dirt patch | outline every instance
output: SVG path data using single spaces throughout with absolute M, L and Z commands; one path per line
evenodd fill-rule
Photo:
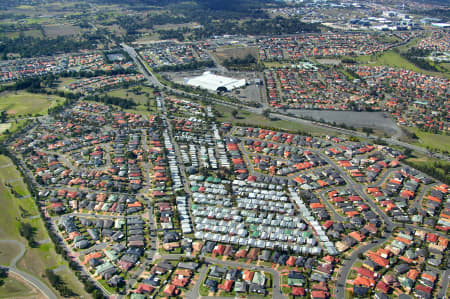
M 341 61 L 340 59 L 317 59 L 317 62 L 321 63 L 319 64 L 330 65 L 338 65 L 342 62 Z
M 192 29 L 195 28 L 199 28 L 204 27 L 198 23 L 194 22 L 189 22 L 191 23 L 173 24 L 155 25 L 153 27 L 154 30 L 175 30 L 180 28 L 184 28 L 184 27 Z
M 251 55 L 255 57 L 258 57 L 258 49 L 255 47 L 228 47 L 224 48 L 219 48 L 212 53 L 219 61 L 221 63 L 226 59 L 230 59 L 231 57 L 238 58 L 244 58 L 250 54 Z
M 44 26 L 44 32 L 47 37 L 51 37 L 66 36 L 76 35 L 80 33 L 81 28 L 72 25 L 66 24 L 57 24 L 53 25 L 50 25 Z

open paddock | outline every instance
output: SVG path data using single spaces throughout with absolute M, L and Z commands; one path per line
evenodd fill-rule
M 0 110 L 5 110 L 11 116 L 15 116 L 33 114 L 47 114 L 47 109 L 65 99 L 57 96 L 52 96 L 41 94 L 35 94 L 22 91 L 18 92 L 5 92 L 0 95 Z

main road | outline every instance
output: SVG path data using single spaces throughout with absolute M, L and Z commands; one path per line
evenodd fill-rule
M 374 140 L 378 138 L 377 136 L 373 135 L 368 136 L 364 133 L 332 126 L 327 124 L 323 124 L 315 121 L 312 121 L 286 115 L 279 112 L 271 112 L 269 116 L 310 126 L 321 127 L 328 130 L 343 134 L 360 137 L 361 138 L 369 138 Z M 188 94 L 199 98 L 203 98 L 203 96 L 197 95 L 174 89 L 168 86 L 163 85 L 146 65 L 138 53 L 130 46 L 123 43 L 121 45 L 126 52 L 127 52 L 144 75 L 153 85 L 161 88 L 164 87 L 175 93 L 181 94 Z M 392 138 L 382 138 L 380 139 L 390 145 L 394 145 L 399 146 L 413 150 L 429 156 L 445 160 L 450 161 L 450 157 L 448 155 L 437 153 L 432 154 L 427 149 L 407 143 L 403 142 L 391 137 Z M 264 110 L 263 108 L 252 107 L 244 104 L 237 104 L 235 103 L 222 101 L 214 98 L 207 98 L 211 101 L 220 104 L 246 110 L 253 113 L 262 114 Z
M 384 237 L 377 240 L 373 243 L 366 244 L 360 247 L 352 253 L 349 259 L 344 262 L 340 270 L 337 282 L 336 297 L 341 299 L 345 294 L 345 284 L 349 273 L 353 264 L 358 258 L 359 254 L 366 252 L 379 244 L 379 242 L 386 242 L 392 234 L 393 229 L 397 226 L 365 193 L 362 187 L 355 182 L 341 169 L 337 168 L 349 186 L 350 186 L 362 196 L 369 205 L 383 220 L 386 225 L 387 233 Z M 278 112 L 271 112 L 269 117 L 275 117 L 280 119 L 294 122 L 305 125 L 325 128 L 325 129 L 339 133 L 364 138 L 376 139 L 379 137 L 372 135 L 367 136 L 363 133 L 316 122 L 286 115 Z M 172 92 L 180 94 L 188 94 L 202 99 L 202 96 L 188 93 L 163 85 L 146 65 L 136 51 L 131 47 L 125 44 L 121 44 L 124 49 L 130 56 L 144 75 L 154 86 L 163 87 Z M 392 138 L 382 138 L 380 139 L 390 145 L 402 146 L 429 156 L 436 157 L 445 160 L 450 161 L 450 156 L 442 154 L 432 154 L 427 150 L 423 148 L 403 142 L 391 137 Z M 261 108 L 251 107 L 241 104 L 226 102 L 213 98 L 208 99 L 213 102 L 246 110 L 253 113 L 262 114 L 264 109 Z M 273 274 L 278 283 L 274 283 L 274 298 L 284 298 L 280 290 L 280 277 L 278 272 L 272 269 L 264 268 L 260 268 Z M 208 262 L 221 264 L 227 266 L 248 267 L 248 265 L 230 261 L 222 261 L 206 258 Z M 448 271 L 443 275 L 447 275 L 443 280 L 443 286 L 448 284 Z M 321 155 L 328 162 L 334 165 L 327 156 Z M 387 177 L 389 173 L 383 175 L 380 181 L 382 181 Z

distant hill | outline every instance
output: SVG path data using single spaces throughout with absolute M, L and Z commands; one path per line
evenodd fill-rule
M 144 5 L 165 6 L 178 3 L 185 2 L 193 2 L 198 4 L 205 8 L 213 10 L 222 10 L 239 11 L 259 8 L 267 4 L 272 2 L 272 0 L 267 1 L 261 0 L 195 0 L 191 1 L 181 0 L 127 0 L 125 4 L 132 5 Z M 104 3 L 118 3 L 122 4 L 125 2 L 122 0 L 95 0 L 91 2 Z
M 174 14 L 183 14 L 191 20 L 202 22 L 206 19 L 222 19 L 226 20 L 233 19 L 239 19 L 247 17 L 256 18 L 268 18 L 268 15 L 261 9 L 268 6 L 280 5 L 274 0 L 187 0 L 127 0 L 126 4 L 136 8 L 150 6 L 166 7 Z M 124 0 L 92 0 L 90 1 L 102 4 L 123 4 Z

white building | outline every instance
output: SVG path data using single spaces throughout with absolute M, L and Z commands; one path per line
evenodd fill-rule
M 213 91 L 223 90 L 224 91 L 230 91 L 236 88 L 242 87 L 246 85 L 246 79 L 236 79 L 228 77 L 216 75 L 209 72 L 205 72 L 200 76 L 192 78 L 185 78 L 185 84 Z

